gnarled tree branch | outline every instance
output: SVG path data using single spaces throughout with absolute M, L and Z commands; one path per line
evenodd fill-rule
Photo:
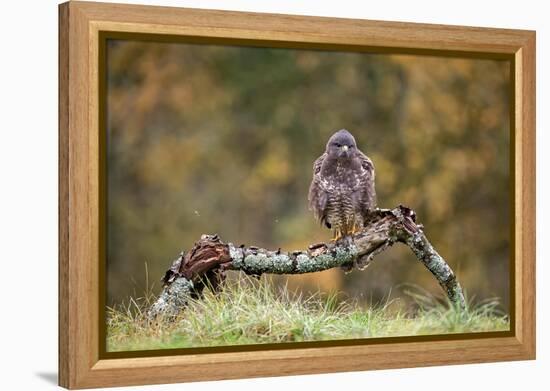
M 165 286 L 159 298 L 148 311 L 151 318 L 160 314 L 175 315 L 184 307 L 190 297 L 199 295 L 206 284 L 216 288 L 225 276 L 225 270 L 239 270 L 251 275 L 272 274 L 297 274 L 321 271 L 336 267 L 342 267 L 350 269 L 355 266 L 362 270 L 370 263 L 375 255 L 398 242 L 406 244 L 423 264 L 430 270 L 454 305 L 460 308 L 466 308 L 462 290 L 453 271 L 426 238 L 421 225 L 417 224 L 415 212 L 403 205 L 393 209 L 378 209 L 374 212 L 363 230 L 352 236 L 334 243 L 322 243 L 311 245 L 307 250 L 289 252 L 273 251 L 251 246 L 236 246 L 231 243 L 225 243 L 216 235 L 203 235 L 189 252 L 180 254 L 166 273 L 163 279 Z

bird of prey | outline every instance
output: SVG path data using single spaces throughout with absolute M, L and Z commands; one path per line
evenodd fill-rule
M 332 230 L 334 241 L 353 234 L 362 228 L 376 206 L 375 182 L 375 172 L 373 163 L 365 154 L 358 149 L 353 135 L 345 129 L 341 129 L 332 135 L 327 143 L 325 152 L 315 160 L 313 167 L 313 178 L 310 186 L 308 199 L 310 208 L 319 222 Z

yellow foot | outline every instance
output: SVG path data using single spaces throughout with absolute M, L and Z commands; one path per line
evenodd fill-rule
M 361 228 L 357 226 L 353 226 L 353 227 L 350 233 L 350 236 L 352 236 L 360 232 L 361 230 Z

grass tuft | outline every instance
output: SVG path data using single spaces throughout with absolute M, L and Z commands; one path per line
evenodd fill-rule
M 474 304 L 471 299 L 465 311 L 455 309 L 419 289 L 414 289 L 407 292 L 417 303 L 415 310 L 404 311 L 392 301 L 363 308 L 359 303 L 353 300 L 343 300 L 336 294 L 315 293 L 307 296 L 289 291 L 286 287 L 276 288 L 269 278 L 256 279 L 244 277 L 226 282 L 221 290 L 215 293 L 205 289 L 203 297 L 190 302 L 187 308 L 176 318 L 166 319 L 159 318 L 154 322 L 148 322 L 145 315 L 146 310 L 156 299 L 149 290 L 142 298 L 129 300 L 126 304 L 107 309 L 107 351 L 123 351 L 267 343 L 333 340 L 344 339 L 498 331 L 509 330 L 509 317 L 499 309 L 499 302 L 495 298 Z

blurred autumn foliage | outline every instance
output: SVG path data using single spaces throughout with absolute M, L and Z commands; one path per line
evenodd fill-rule
M 496 296 L 507 306 L 509 293 L 510 217 L 509 62 L 496 60 L 301 50 L 110 40 L 107 48 L 108 216 L 107 262 L 108 305 L 145 290 L 145 262 L 150 279 L 157 281 L 182 249 L 187 249 L 204 233 L 217 233 L 226 241 L 271 248 L 302 249 L 310 243 L 330 239 L 329 231 L 317 225 L 306 206 L 313 161 L 323 152 L 326 141 L 334 131 L 345 127 L 355 135 L 360 148 L 372 158 L 376 168 L 376 184 L 379 206 L 391 208 L 401 203 L 415 209 L 430 241 L 452 266 L 469 295 L 481 299 Z M 347 274 L 338 269 L 312 275 L 283 277 L 293 289 L 316 290 L 341 290 L 351 296 L 376 301 L 389 297 L 403 297 L 403 283 L 416 284 L 435 294 L 441 293 L 433 277 L 404 246 L 397 246 L 380 255 L 366 271 Z

